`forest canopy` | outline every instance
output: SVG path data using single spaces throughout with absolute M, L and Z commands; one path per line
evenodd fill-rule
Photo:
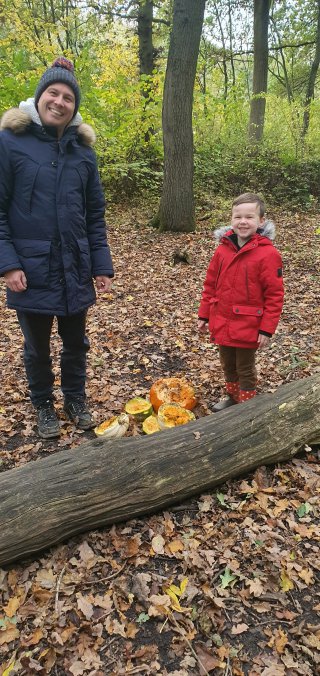
M 320 53 L 320 2 L 315 0 L 267 0 L 269 11 L 267 31 L 268 51 L 266 91 L 257 95 L 265 101 L 263 134 L 258 151 L 248 132 L 253 90 L 254 58 L 254 13 L 265 0 L 207 0 L 199 52 L 193 102 L 193 127 L 196 195 L 203 197 L 220 193 L 229 196 L 245 189 L 260 190 L 277 201 L 289 200 L 292 204 L 308 206 L 318 197 L 320 172 L 320 137 L 318 131 L 320 116 L 318 77 Z M 170 0 L 101 0 L 14 0 L 10 3 L 0 0 L 0 89 L 1 113 L 33 94 L 40 75 L 58 54 L 63 53 L 74 61 L 83 96 L 80 111 L 85 121 L 94 125 L 98 138 L 97 147 L 101 176 L 109 198 L 120 199 L 125 195 L 131 197 L 145 192 L 158 194 L 163 175 L 162 101 L 174 2 Z

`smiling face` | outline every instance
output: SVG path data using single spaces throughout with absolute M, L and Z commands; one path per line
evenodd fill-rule
M 260 216 L 259 205 L 255 202 L 245 202 L 232 207 L 231 225 L 238 238 L 238 242 L 240 246 L 246 243 L 252 236 L 263 224 L 265 219 L 264 216 Z
M 61 83 L 53 83 L 44 91 L 39 99 L 38 106 L 38 111 L 41 121 L 44 126 L 49 126 L 57 128 L 58 137 L 61 137 L 65 128 L 74 116 L 75 104 L 75 97 L 73 91 L 68 85 Z

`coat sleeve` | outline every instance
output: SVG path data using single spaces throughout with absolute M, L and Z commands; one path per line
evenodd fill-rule
M 274 247 L 270 256 L 270 254 L 262 260 L 261 269 L 261 279 L 264 297 L 264 310 L 260 326 L 260 331 L 272 334 L 275 332 L 279 321 L 283 306 L 284 292 L 282 270 L 282 262 L 281 255 Z
M 86 215 L 87 231 L 90 248 L 93 276 L 94 277 L 102 275 L 105 276 L 113 277 L 114 273 L 111 255 L 107 239 L 105 217 L 105 200 L 99 176 L 95 156 L 94 159 L 94 167 L 88 179 L 86 195 Z
M 204 284 L 201 300 L 198 313 L 198 318 L 209 320 L 210 310 L 212 300 L 215 296 L 217 278 L 220 265 L 220 260 L 219 247 L 214 254 L 212 258 L 208 267 L 205 279 Z
M 8 214 L 13 192 L 14 180 L 14 174 L 10 157 L 10 150 L 7 137 L 5 132 L 0 132 L 0 277 L 10 270 L 21 269 L 21 264 L 12 241 L 8 219 Z

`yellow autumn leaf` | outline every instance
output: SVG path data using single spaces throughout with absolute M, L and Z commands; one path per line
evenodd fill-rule
M 188 612 L 192 609 L 188 607 L 182 607 L 180 604 L 179 598 L 184 592 L 188 582 L 188 578 L 184 578 L 181 583 L 179 587 L 177 585 L 171 584 L 168 588 L 164 587 L 164 592 L 170 597 L 171 601 L 171 606 L 172 610 L 183 613 L 184 612 Z
M 180 587 L 175 586 L 177 585 L 171 584 L 167 591 L 167 594 L 169 591 L 178 596 L 181 596 L 181 591 Z
M 181 583 L 179 587 L 177 585 L 171 584 L 169 588 L 172 591 L 178 596 L 182 596 L 185 590 L 188 583 L 188 578 L 184 578 Z
M 185 590 L 188 583 L 188 578 L 184 578 L 181 583 L 180 586 L 181 591 L 181 595 L 183 594 Z
M 294 585 L 292 581 L 288 576 L 285 570 L 282 570 L 280 578 L 280 583 L 281 589 L 285 592 L 289 591 L 294 588 Z
M 2 676 L 9 676 L 12 671 L 13 670 L 15 665 L 15 661 L 12 661 L 7 668 L 3 671 Z
M 171 604 L 174 609 L 180 611 L 182 610 L 177 596 L 171 587 L 167 589 L 166 588 L 166 593 L 170 598 L 173 603 Z

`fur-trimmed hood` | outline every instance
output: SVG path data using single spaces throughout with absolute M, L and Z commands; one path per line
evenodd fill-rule
M 0 130 L 9 129 L 15 134 L 21 134 L 25 132 L 29 125 L 33 122 L 41 126 L 41 120 L 35 107 L 33 99 L 29 99 L 25 102 L 21 102 L 19 108 L 12 108 L 5 112 L 2 117 L 0 123 Z M 78 112 L 67 127 L 77 127 L 77 133 L 82 143 L 88 146 L 93 146 L 96 140 L 96 136 L 94 130 L 90 125 L 83 123 L 81 115 Z
M 266 220 L 263 224 L 258 230 L 258 234 L 271 240 L 272 241 L 276 238 L 276 231 L 275 224 L 270 220 Z M 232 231 L 232 226 L 222 226 L 214 231 L 214 237 L 219 243 L 223 236 L 228 232 Z

